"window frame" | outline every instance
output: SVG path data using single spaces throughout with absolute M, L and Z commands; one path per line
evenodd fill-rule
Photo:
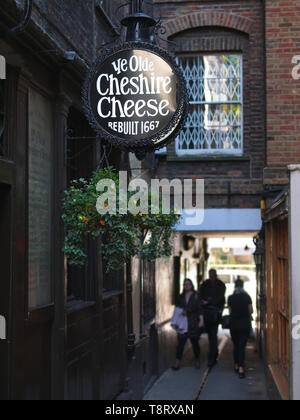
M 202 102 L 190 101 L 189 105 L 233 105 L 241 105 L 241 123 L 240 127 L 241 131 L 241 148 L 237 149 L 179 149 L 179 135 L 175 140 L 175 153 L 177 157 L 210 157 L 214 156 L 223 157 L 221 156 L 227 157 L 229 156 L 240 157 L 244 155 L 244 150 L 245 146 L 244 141 L 244 110 L 245 106 L 244 95 L 244 55 L 242 52 L 232 51 L 233 52 L 227 51 L 220 52 L 209 52 L 199 53 L 195 52 L 191 53 L 179 53 L 176 58 L 177 64 L 180 65 L 179 59 L 182 57 L 192 57 L 190 58 L 209 56 L 219 56 L 224 55 L 228 56 L 232 55 L 240 57 L 240 70 L 241 92 L 241 101 L 215 102 Z

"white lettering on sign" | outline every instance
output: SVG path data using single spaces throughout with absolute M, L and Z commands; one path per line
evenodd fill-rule
M 152 99 L 147 101 L 143 100 L 139 100 L 135 103 L 131 100 L 126 101 L 123 106 L 121 101 L 116 99 L 115 97 L 104 97 L 99 100 L 98 107 L 98 112 L 101 118 L 132 118 L 134 114 L 139 118 L 148 117 L 156 117 L 158 114 L 162 116 L 168 116 L 170 112 L 169 108 L 169 101 L 165 99 L 159 102 L 158 100 Z M 103 106 L 105 103 L 110 105 L 110 111 L 103 111 Z
M 127 60 L 125 59 L 121 59 L 121 58 L 111 64 L 113 65 L 115 71 L 116 71 L 118 75 L 122 72 L 128 71 L 127 70 L 127 66 L 126 68 L 127 62 Z
M 100 95 L 108 95 L 112 96 L 145 94 L 152 95 L 164 93 L 169 95 L 172 91 L 172 88 L 170 86 L 171 82 L 171 78 L 169 76 L 163 77 L 155 77 L 153 72 L 150 79 L 141 74 L 137 77 L 130 78 L 126 77 L 119 79 L 113 76 L 114 75 L 103 74 L 98 77 L 97 84 L 97 90 Z
M 133 55 L 130 59 L 120 58 L 112 63 L 112 67 L 118 76 L 125 72 L 124 77 L 119 77 L 105 73 L 100 75 L 97 80 L 97 90 L 101 98 L 98 103 L 98 113 L 100 117 L 106 119 L 133 118 L 134 116 L 138 118 L 155 117 L 159 116 L 166 117 L 170 114 L 170 104 L 168 100 L 163 98 L 172 93 L 172 89 L 171 85 L 172 81 L 170 76 L 156 76 L 154 72 L 154 62 L 147 57 L 143 59 L 141 56 Z M 148 96 L 159 95 L 159 99 L 140 99 L 135 102 L 131 99 L 124 101 L 119 100 L 115 97 L 125 97 L 130 95 L 141 95 Z M 128 126 L 125 124 L 118 133 L 124 133 L 127 131 L 132 134 L 135 130 L 134 128 L 123 129 Z M 128 71 L 135 73 L 140 72 L 132 77 L 128 77 Z M 110 123 L 109 128 L 115 130 Z
M 292 76 L 294 80 L 300 80 L 300 55 L 299 55 L 292 57 L 292 64 L 295 64 L 295 66 L 292 71 Z
M 132 72 L 153 72 L 154 70 L 154 63 L 147 58 L 144 59 L 135 55 L 133 55 L 130 60 L 120 58 L 112 63 L 113 67 L 117 74 L 118 75 L 120 75 L 123 71 L 123 73 L 128 71 L 128 69 Z
M 4 316 L 0 316 L 0 340 L 6 340 L 6 321 Z
M 153 150 L 161 146 L 177 135 L 183 121 L 188 104 L 186 84 L 182 72 L 175 62 L 166 52 L 155 46 L 145 49 L 137 43 L 134 49 L 129 45 L 125 44 L 119 51 L 114 48 L 105 52 L 92 66 L 86 79 L 83 91 L 84 110 L 90 123 L 102 138 L 118 146 L 124 144 L 129 150 L 146 149 Z
M 147 121 L 126 121 L 122 122 L 118 121 L 108 123 L 108 128 L 115 132 L 120 134 L 131 135 L 136 135 L 140 132 L 143 134 L 147 134 L 152 131 L 153 131 L 159 127 L 160 122 L 158 121 L 151 121 L 145 120 Z
M 4 58 L 1 54 L 0 56 L 0 79 L 2 80 L 6 79 L 6 63 L 5 56 Z

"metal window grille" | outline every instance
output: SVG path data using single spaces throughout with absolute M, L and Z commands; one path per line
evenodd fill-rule
M 176 140 L 176 151 L 177 155 L 212 154 L 234 154 L 241 155 L 243 151 L 243 63 L 241 55 L 200 55 L 196 56 L 181 56 L 176 58 L 184 73 L 189 93 L 190 108 L 188 117 L 184 128 Z

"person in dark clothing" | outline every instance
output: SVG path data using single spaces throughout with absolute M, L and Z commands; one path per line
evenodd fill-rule
M 228 302 L 230 313 L 230 325 L 231 335 L 234 345 L 234 356 L 235 370 L 241 379 L 245 379 L 245 361 L 246 347 L 251 331 L 251 322 L 253 310 L 252 302 L 251 298 L 244 289 L 244 283 L 239 277 L 235 284 L 236 287 L 233 295 L 229 297 Z
M 192 344 L 196 362 L 196 368 L 200 368 L 200 352 L 199 339 L 201 334 L 201 330 L 204 326 L 203 310 L 200 298 L 198 294 L 195 290 L 192 282 L 190 279 L 186 279 L 184 283 L 184 292 L 179 298 L 177 306 L 183 310 L 183 315 L 187 317 L 188 321 L 188 332 L 184 334 L 178 334 L 178 344 L 176 354 L 176 362 L 174 366 L 173 365 L 173 370 L 179 370 L 185 346 L 189 338 Z
M 222 314 L 224 309 L 225 303 L 226 286 L 222 281 L 218 279 L 216 270 L 212 269 L 209 273 L 209 280 L 203 283 L 200 290 L 200 295 L 204 308 L 205 327 L 209 338 L 209 348 L 208 367 L 212 368 L 216 364 L 219 355 L 218 348 L 218 331 L 222 318 Z

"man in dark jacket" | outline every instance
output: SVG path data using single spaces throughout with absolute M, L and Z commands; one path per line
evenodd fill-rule
M 233 295 L 229 297 L 228 302 L 230 313 L 230 328 L 232 340 L 234 344 L 234 352 L 235 372 L 238 373 L 241 379 L 245 379 L 245 363 L 246 347 L 250 334 L 252 326 L 251 324 L 252 320 L 253 309 L 251 297 L 246 292 L 244 289 L 244 284 L 239 276 L 235 284 L 235 291 Z
M 200 294 L 204 307 L 204 312 L 205 324 L 209 339 L 209 350 L 208 367 L 213 367 L 216 363 L 219 355 L 218 350 L 218 329 L 222 319 L 222 313 L 224 309 L 225 303 L 226 286 L 222 281 L 218 279 L 216 270 L 212 269 L 209 273 L 209 280 L 203 283 L 200 290 Z

